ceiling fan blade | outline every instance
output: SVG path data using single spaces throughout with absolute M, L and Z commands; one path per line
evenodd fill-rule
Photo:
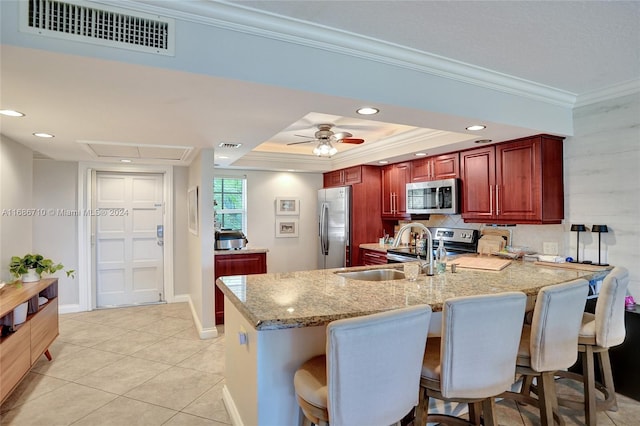
M 310 139 L 312 140 L 309 140 L 297 142 L 288 143 L 287 146 L 290 145 L 302 144 L 311 142 L 315 142 L 317 140 L 313 139 Z
M 306 135 L 294 134 L 294 136 L 299 137 L 301 137 L 309 139 L 311 138 L 313 140 L 314 137 L 312 136 Z
M 347 132 L 338 132 L 333 135 L 337 141 L 338 140 L 339 140 L 352 137 L 353 136 L 351 133 Z
M 361 144 L 365 142 L 364 139 L 354 138 L 344 138 L 337 141 L 341 143 L 354 144 Z

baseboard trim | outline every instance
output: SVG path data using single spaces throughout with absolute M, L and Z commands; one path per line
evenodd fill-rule
M 224 385 L 222 391 L 222 396 L 223 402 L 226 408 L 232 423 L 235 426 L 244 426 L 244 425 L 238 411 L 234 401 L 230 394 L 226 385 Z
M 59 314 L 67 314 L 72 313 L 85 312 L 86 310 L 84 307 L 79 304 L 67 304 L 63 305 L 60 305 L 58 309 Z
M 219 336 L 218 331 L 216 327 L 204 329 L 202 325 L 196 311 L 190 295 L 185 295 L 190 308 L 195 325 L 199 335 L 200 339 L 204 340 L 211 339 Z

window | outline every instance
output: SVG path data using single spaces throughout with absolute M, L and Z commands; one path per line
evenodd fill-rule
M 246 227 L 246 178 L 230 178 L 214 178 L 214 201 L 215 223 L 216 229 L 221 229 L 240 230 L 244 232 Z

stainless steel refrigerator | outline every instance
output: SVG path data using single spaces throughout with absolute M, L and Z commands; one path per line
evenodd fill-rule
M 351 262 L 347 262 L 347 257 L 350 253 L 349 247 L 350 243 L 350 222 L 351 200 L 351 188 L 347 186 L 323 189 L 319 190 L 318 197 L 319 239 L 318 269 L 322 269 L 335 268 L 349 266 Z

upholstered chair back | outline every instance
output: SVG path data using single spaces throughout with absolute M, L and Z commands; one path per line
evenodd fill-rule
M 624 340 L 625 336 L 624 311 L 625 304 L 624 300 L 626 295 L 629 281 L 629 275 L 627 269 L 620 267 L 615 267 L 605 278 L 601 287 L 596 305 L 595 314 L 595 328 L 596 342 L 598 346 L 607 348 L 621 344 Z
M 443 398 L 483 398 L 501 393 L 509 388 L 514 381 L 515 371 L 515 363 L 525 314 L 526 294 L 519 292 L 509 292 L 499 294 L 453 298 L 444 302 L 442 318 L 440 388 Z
M 420 374 L 431 313 L 430 305 L 419 305 L 406 308 L 366 316 L 334 321 L 327 328 L 327 345 L 326 349 L 328 410 L 331 426 L 350 425 L 389 425 L 404 417 L 418 402 Z
M 531 368 L 537 372 L 558 370 L 570 367 L 577 360 L 577 346 L 588 289 L 588 282 L 582 278 L 569 282 L 545 287 L 539 291 L 536 301 L 531 326 L 530 346 L 531 362 Z

